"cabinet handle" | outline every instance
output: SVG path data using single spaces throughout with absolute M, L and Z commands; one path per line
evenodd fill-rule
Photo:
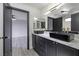
M 56 44 L 58 44 L 57 42 Z

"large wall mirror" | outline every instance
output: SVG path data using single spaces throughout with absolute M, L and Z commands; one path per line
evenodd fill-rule
M 45 19 L 39 18 L 35 19 L 37 20 L 34 19 L 33 24 L 33 28 L 34 32 L 36 30 L 45 30 L 46 26 L 45 27 L 46 24 Z

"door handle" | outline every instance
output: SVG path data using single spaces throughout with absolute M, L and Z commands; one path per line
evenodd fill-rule
M 5 36 L 3 37 L 1 38 L 3 39 L 7 39 L 9 37 Z
M 6 36 L 4 37 L 0 37 L 0 39 L 5 39 L 9 37 Z

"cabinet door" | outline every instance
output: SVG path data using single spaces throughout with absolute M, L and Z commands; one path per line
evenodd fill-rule
M 36 40 L 35 49 L 38 53 L 39 51 L 39 36 L 36 36 Z
M 75 49 L 61 44 L 57 43 L 56 42 L 57 52 L 57 56 L 77 56 L 78 54 L 78 50 Z
M 33 35 L 32 33 L 32 45 L 35 50 L 36 40 L 36 35 Z
M 55 56 L 56 55 L 56 51 L 55 42 L 48 40 L 47 41 L 47 56 Z
M 40 48 L 43 56 L 46 56 L 46 51 L 47 53 L 46 46 L 47 46 L 46 43 L 46 39 L 41 37 L 40 38 Z
M 45 38 L 40 37 L 39 35 L 38 38 L 38 54 L 42 56 L 45 56 L 46 54 L 46 42 Z

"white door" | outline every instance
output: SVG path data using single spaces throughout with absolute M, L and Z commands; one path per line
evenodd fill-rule
M 4 4 L 0 3 L 0 37 L 3 37 L 3 5 Z M 3 56 L 3 39 L 0 39 L 0 56 Z

